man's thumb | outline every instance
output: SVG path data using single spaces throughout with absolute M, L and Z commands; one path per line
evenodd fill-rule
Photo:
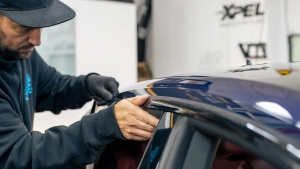
M 141 96 L 137 96 L 132 98 L 126 99 L 128 101 L 133 104 L 137 106 L 141 106 L 144 102 L 145 103 L 149 96 L 148 95 L 145 95 Z

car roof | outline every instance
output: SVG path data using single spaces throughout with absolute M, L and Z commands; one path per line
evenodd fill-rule
M 280 86 L 294 90 L 299 91 L 300 93 L 300 62 L 294 62 L 290 63 L 281 63 L 263 64 L 251 65 L 247 65 L 240 67 L 231 68 L 215 70 L 202 71 L 190 73 L 183 74 L 183 76 L 198 76 L 196 75 L 203 76 L 215 77 L 226 78 L 232 78 L 245 80 L 256 81 L 270 84 Z
M 300 63 L 273 64 L 266 64 L 247 66 L 242 67 L 191 73 L 185 74 L 178 76 L 166 77 L 142 82 L 123 90 L 129 92 L 137 94 L 135 95 L 148 94 L 154 96 L 160 96 L 183 99 L 206 104 L 225 109 L 237 114 L 258 122 L 274 129 L 300 143 L 300 67 Z

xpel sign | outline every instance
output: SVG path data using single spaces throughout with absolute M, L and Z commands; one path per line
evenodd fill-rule
M 264 11 L 263 13 L 260 9 L 260 4 L 258 3 L 254 4 L 250 4 L 243 6 L 237 6 L 233 4 L 232 4 L 229 6 L 224 5 L 224 11 L 222 13 L 224 14 L 222 18 L 222 20 L 225 20 L 226 18 L 230 19 L 234 19 L 236 15 L 241 15 L 245 17 L 258 16 L 264 15 Z

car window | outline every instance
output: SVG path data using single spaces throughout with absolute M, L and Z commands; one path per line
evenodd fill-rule
M 140 166 L 141 168 L 162 169 L 166 168 L 179 169 L 249 169 L 246 167 L 251 167 L 251 169 L 277 169 L 266 161 L 265 159 L 279 166 L 283 166 L 282 164 L 278 165 L 278 160 L 282 159 L 282 162 L 284 162 L 283 156 L 284 152 L 276 148 L 276 145 L 269 144 L 268 147 L 273 148 L 270 152 L 275 152 L 282 153 L 281 155 L 277 154 L 271 156 L 275 158 L 270 160 L 270 156 L 266 157 L 266 143 L 269 142 L 260 137 L 251 138 L 245 137 L 246 135 L 242 133 L 236 133 L 232 128 L 220 127 L 209 121 L 209 117 L 207 113 L 202 116 L 206 116 L 206 120 L 202 120 L 180 114 L 178 114 L 179 118 L 174 125 L 168 132 L 168 134 L 162 134 L 156 133 L 157 137 L 159 136 L 158 141 L 154 135 L 152 142 L 152 147 L 149 149 L 147 158 L 143 158 L 143 162 L 148 162 L 148 164 Z M 240 145 L 245 149 L 239 148 L 236 144 Z M 163 144 L 161 151 L 158 147 Z M 160 142 L 164 136 L 167 138 Z M 259 144 L 263 144 L 265 146 L 257 145 Z M 235 128 L 237 132 L 239 128 Z M 230 142 L 234 139 L 233 143 Z
M 224 124 L 223 127 L 214 125 L 209 123 L 202 123 L 201 121 L 193 119 L 188 119 L 193 122 L 192 126 L 194 126 L 199 133 L 206 134 L 211 137 L 216 139 L 220 141 L 215 150 L 212 146 L 210 153 L 214 153 L 213 161 L 212 165 L 206 168 L 219 169 L 278 169 L 264 159 L 264 156 L 266 153 L 265 147 L 258 146 L 258 142 L 261 142 L 261 144 L 266 144 L 266 140 L 261 137 L 256 137 L 246 134 L 250 133 L 245 133 L 243 134 L 238 132 L 238 129 L 234 132 L 227 130 Z M 274 150 L 277 149 L 275 144 L 268 144 L 269 148 Z M 194 146 L 203 146 L 203 142 L 199 142 Z M 271 150 L 269 150 L 269 157 L 272 156 Z M 243 145 L 243 147 L 237 145 L 236 143 Z M 231 139 L 237 142 L 235 143 L 231 141 Z M 272 162 L 274 161 L 275 157 L 273 154 L 274 158 Z M 192 168 L 197 168 L 195 167 L 189 167 Z M 209 129 L 210 131 L 205 130 Z M 224 138 L 224 134 L 226 137 Z
M 223 140 L 222 140 L 219 145 L 218 150 L 214 159 L 213 165 L 212 168 L 215 169 L 267 169 L 278 169 L 272 165 L 261 158 L 257 155 L 255 155 L 244 149 L 238 146 L 233 143 Z
M 150 142 L 142 160 L 139 167 L 141 169 L 155 169 L 157 166 L 162 153 L 169 136 L 173 126 L 176 121 L 177 117 L 174 113 L 171 113 L 167 112 L 162 116 L 154 135 L 150 141 Z
M 213 162 L 213 158 L 217 149 L 217 145 L 218 145 L 220 139 L 207 135 L 209 134 L 202 133 L 196 130 L 194 133 L 189 145 L 189 147 L 186 153 L 186 155 L 182 169 L 193 169 L 195 168 L 200 169 L 204 169 L 211 168 L 212 162 Z

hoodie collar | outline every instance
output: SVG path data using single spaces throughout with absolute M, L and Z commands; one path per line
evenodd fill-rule
M 0 70 L 3 69 L 9 69 L 18 61 L 16 60 L 9 61 L 5 60 L 5 59 L 1 53 L 0 54 Z

